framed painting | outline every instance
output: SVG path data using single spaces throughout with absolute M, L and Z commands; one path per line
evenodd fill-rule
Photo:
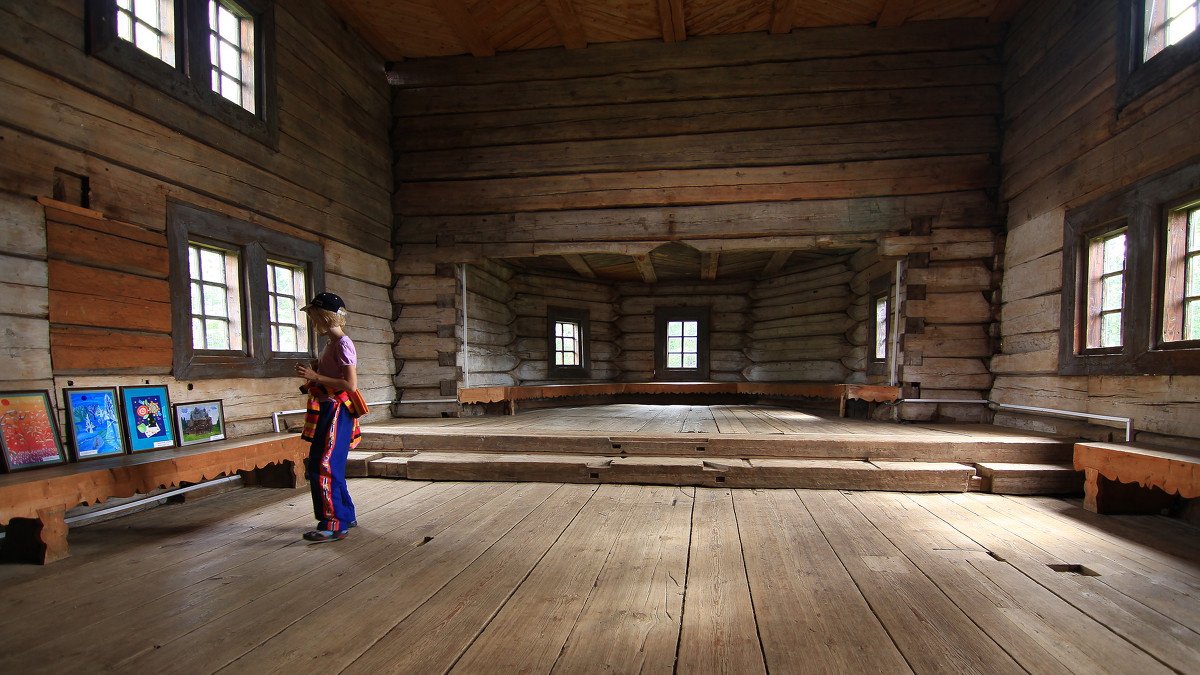
M 62 390 L 66 424 L 76 461 L 126 454 L 127 450 L 119 412 L 118 394 L 116 387 L 100 387 L 96 388 L 66 388 Z
M 0 392 L 0 452 L 2 452 L 5 472 L 66 463 L 66 456 L 58 432 L 52 400 L 47 390 L 37 391 L 22 391 Z
M 184 446 L 218 440 L 225 439 L 225 423 L 223 417 L 223 409 L 221 400 L 213 400 L 175 404 L 174 409 L 174 417 L 180 446 Z
M 120 387 L 124 422 L 131 453 L 176 446 L 174 429 L 169 418 L 171 407 L 167 387 L 162 385 Z

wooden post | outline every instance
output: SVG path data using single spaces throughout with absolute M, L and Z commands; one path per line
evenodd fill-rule
M 68 527 L 65 522 L 65 507 L 60 507 L 38 509 L 36 518 L 12 518 L 6 528 L 4 547 L 4 558 L 14 560 L 48 564 L 70 556 L 67 538 Z

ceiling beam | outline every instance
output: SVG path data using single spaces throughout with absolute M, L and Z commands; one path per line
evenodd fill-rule
M 720 253 L 719 251 L 707 251 L 701 253 L 701 265 L 700 276 L 701 280 L 711 281 L 715 281 L 717 277 L 718 264 Z
M 473 56 L 493 56 L 495 51 L 481 27 L 471 14 L 463 0 L 441 0 L 434 4 L 444 19 Z
M 570 0 L 543 0 L 543 4 L 546 8 L 555 26 L 564 45 L 568 49 L 580 49 L 587 46 L 587 40 L 577 14 Z
M 773 0 L 772 5 L 772 12 L 769 31 L 772 34 L 788 34 L 795 26 L 795 20 L 797 5 L 797 0 Z
M 760 276 L 764 277 L 772 275 L 782 270 L 792 255 L 793 250 L 779 250 L 774 252 L 771 258 L 761 271 Z
M 911 15 L 915 0 L 886 0 L 884 5 L 876 22 L 876 27 L 894 27 L 903 24 Z
M 590 267 L 581 254 L 565 253 L 562 256 L 575 271 L 585 278 L 593 279 L 597 278 L 595 271 Z
M 686 29 L 682 4 L 683 0 L 658 0 L 660 19 L 662 24 L 663 38 L 665 42 L 680 42 L 686 40 Z
M 645 283 L 653 283 L 657 282 L 657 276 L 649 254 L 634 256 L 634 260 L 638 270 L 642 278 Z

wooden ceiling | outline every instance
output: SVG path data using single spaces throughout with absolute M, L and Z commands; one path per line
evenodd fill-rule
M 590 44 L 645 40 L 682 41 L 692 37 L 754 32 L 787 33 L 796 28 L 860 25 L 896 26 L 908 22 L 964 18 L 981 18 L 999 22 L 1009 21 L 1026 0 L 328 0 L 338 13 L 389 61 L 470 54 L 482 57 L 510 51 L 556 48 L 581 49 Z

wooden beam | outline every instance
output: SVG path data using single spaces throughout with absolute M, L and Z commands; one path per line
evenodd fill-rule
M 565 253 L 562 256 L 575 271 L 586 278 L 592 279 L 596 279 L 596 274 L 580 254 L 570 253 Z
M 771 258 L 761 271 L 760 276 L 764 277 L 772 275 L 780 271 L 786 264 L 792 255 L 793 250 L 779 250 L 774 252 Z
M 679 42 L 686 40 L 686 29 L 682 4 L 682 0 L 658 0 L 659 13 L 663 31 L 663 38 L 665 42 Z
M 879 17 L 876 22 L 876 27 L 893 27 L 901 25 L 910 17 L 915 0 L 886 0 L 885 4 L 880 13 Z
M 464 0 L 443 0 L 435 4 L 440 13 L 469 51 L 475 56 L 493 56 L 495 51 L 481 27 L 471 14 Z
M 997 0 L 992 12 L 989 17 L 989 22 L 999 23 L 1008 22 L 1012 20 L 1016 14 L 1026 2 L 1026 0 Z
M 645 283 L 653 283 L 657 282 L 657 276 L 650 258 L 649 254 L 634 256 L 635 264 Z
M 793 29 L 795 22 L 797 0 L 773 0 L 769 32 L 772 34 L 787 34 Z
M 701 258 L 701 269 L 700 276 L 702 280 L 715 281 L 717 277 L 718 264 L 720 252 L 715 250 L 703 252 Z
M 587 46 L 587 40 L 577 14 L 570 0 L 542 0 L 562 40 L 564 46 L 568 49 L 580 49 Z

